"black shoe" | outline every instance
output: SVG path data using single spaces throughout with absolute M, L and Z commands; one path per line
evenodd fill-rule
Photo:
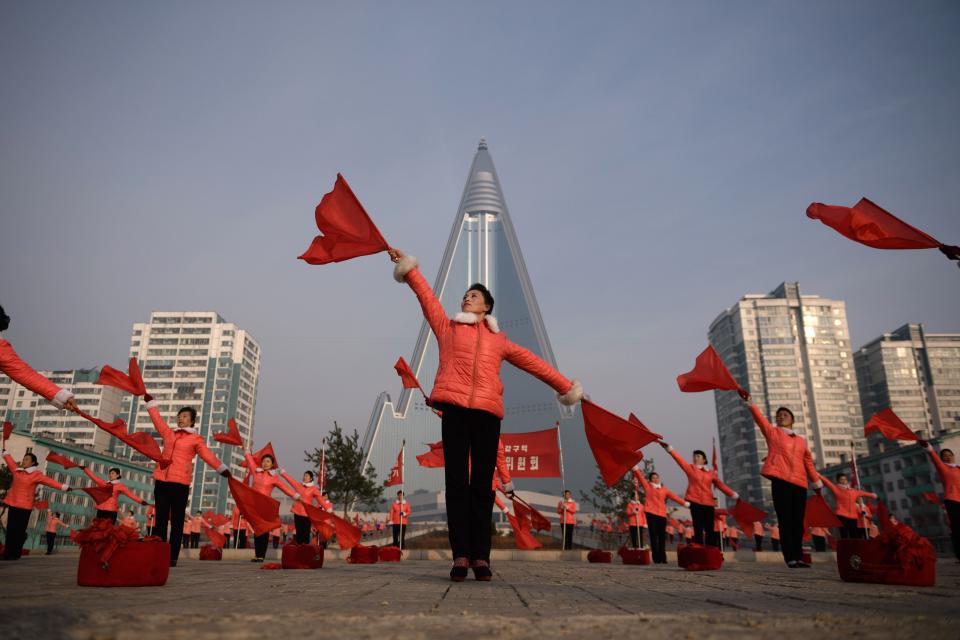
M 171 560 L 169 566 L 172 567 L 177 567 L 177 560 Z
M 453 582 L 463 582 L 467 578 L 469 567 L 469 560 L 466 558 L 456 558 L 454 564 L 450 571 L 450 577 Z
M 797 561 L 796 564 L 796 568 L 811 568 L 811 564 L 801 561 Z
M 787 564 L 788 568 L 800 568 L 799 563 L 796 561 L 788 561 Z
M 263 563 L 264 562 L 264 558 L 260 558 L 256 557 L 252 559 L 251 558 L 251 562 L 259 563 Z
M 481 560 L 473 562 L 472 567 L 476 581 L 492 581 L 492 572 L 487 561 Z

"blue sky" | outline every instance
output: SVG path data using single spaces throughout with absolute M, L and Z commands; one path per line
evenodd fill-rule
M 342 171 L 391 243 L 419 256 L 427 274 L 435 273 L 478 138 L 487 136 L 558 361 L 564 372 L 582 379 L 594 400 L 617 412 L 633 411 L 682 450 L 708 446 L 716 427 L 711 394 L 679 394 L 674 381 L 705 345 L 709 321 L 745 293 L 767 293 L 783 280 L 798 280 L 803 291 L 846 300 L 855 347 L 906 322 L 924 322 L 929 330 L 960 330 L 957 269 L 936 252 L 881 252 L 853 244 L 803 215 L 811 200 L 848 205 L 865 195 L 947 243 L 960 243 L 960 127 L 960 9 L 955 2 L 874 2 L 481 3 L 8 2 L 0 5 L 0 247 L 0 300 L 14 320 L 7 337 L 39 369 L 123 364 L 131 325 L 159 309 L 212 309 L 252 332 L 264 348 L 256 441 L 271 439 L 288 461 L 316 444 L 333 421 L 363 431 L 377 391 L 399 389 L 391 363 L 412 350 L 421 317 L 409 292 L 394 284 L 384 255 L 321 268 L 295 260 L 314 235 L 312 208 Z M 652 455 L 673 485 L 683 485 L 659 450 Z

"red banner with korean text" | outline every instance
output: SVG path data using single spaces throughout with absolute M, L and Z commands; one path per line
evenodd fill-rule
M 501 433 L 501 438 L 504 444 L 507 467 L 512 477 L 560 477 L 560 453 L 558 439 L 558 426 L 550 429 L 540 431 L 519 433 Z

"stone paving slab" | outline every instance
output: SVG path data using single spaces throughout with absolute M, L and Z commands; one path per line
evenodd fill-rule
M 805 637 L 936 638 L 957 638 L 957 617 L 960 610 L 960 565 L 941 560 L 936 587 L 925 588 L 843 583 L 833 566 L 823 563 L 806 571 L 764 563 L 733 563 L 716 572 L 686 572 L 669 565 L 643 567 L 562 562 L 495 562 L 492 583 L 450 583 L 447 562 L 433 561 L 356 565 L 335 561 L 316 571 L 268 571 L 253 563 L 238 561 L 202 562 L 183 558 L 164 587 L 116 589 L 83 588 L 75 585 L 77 556 L 57 555 L 0 563 L 2 638 L 66 638 L 71 640 L 217 638 L 448 638 L 455 633 L 502 638 L 599 638 L 642 633 L 645 640 L 693 638 L 762 638 Z

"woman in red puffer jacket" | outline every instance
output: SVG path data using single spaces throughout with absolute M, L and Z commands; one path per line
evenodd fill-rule
M 413 289 L 439 346 L 439 364 L 430 399 L 433 406 L 442 413 L 442 429 L 449 538 L 454 558 L 451 579 L 459 582 L 465 579 L 470 566 L 478 580 L 489 581 L 492 576 L 489 566 L 492 509 L 494 502 L 492 487 L 503 409 L 503 386 L 498 373 L 504 360 L 542 380 L 556 390 L 562 403 L 572 406 L 583 397 L 582 387 L 578 382 L 569 380 L 532 352 L 512 342 L 500 331 L 492 312 L 494 304 L 493 296 L 485 286 L 478 283 L 471 286 L 462 297 L 461 312 L 450 319 L 419 270 L 417 259 L 392 248 L 388 253 L 395 263 L 394 276 L 398 282 L 405 282 Z

